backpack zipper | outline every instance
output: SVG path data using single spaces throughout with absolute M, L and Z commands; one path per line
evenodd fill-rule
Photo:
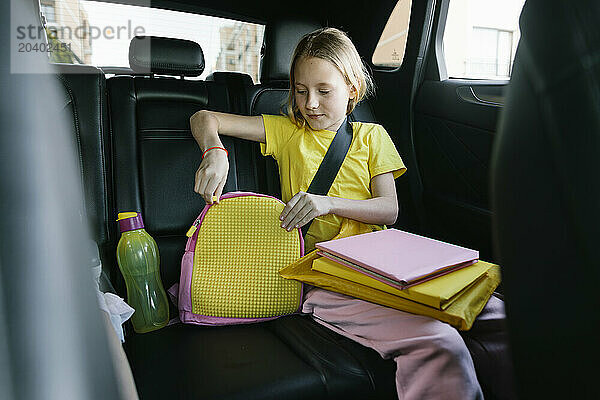
M 186 235 L 188 238 L 193 236 L 193 235 L 197 229 L 198 226 L 200 222 L 200 219 L 198 218 L 189 229 L 186 234 Z

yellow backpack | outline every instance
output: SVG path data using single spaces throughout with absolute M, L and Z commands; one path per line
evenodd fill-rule
M 203 325 L 217 325 L 236 324 L 263 321 L 298 312 L 302 301 L 302 283 L 285 279 L 279 275 L 278 271 L 304 255 L 303 240 L 299 228 L 288 232 L 280 226 L 279 216 L 285 204 L 274 197 L 248 192 L 231 192 L 222 196 L 219 204 L 207 204 L 188 232 L 188 240 L 182 260 L 178 297 L 179 316 L 182 322 Z

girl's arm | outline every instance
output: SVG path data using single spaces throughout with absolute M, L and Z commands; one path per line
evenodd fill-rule
M 192 134 L 203 153 L 212 147 L 224 147 L 219 138 L 219 134 L 236 137 L 253 141 L 265 142 L 265 130 L 262 117 L 257 115 L 252 117 L 203 110 L 195 113 L 190 119 L 190 123 Z M 202 195 L 206 203 L 212 204 L 214 195 L 217 199 L 221 196 L 227 178 L 229 165 L 226 153 L 218 148 L 207 151 L 195 175 L 194 191 Z
M 365 200 L 354 200 L 336 197 L 322 196 L 301 192 L 295 195 L 286 205 L 280 217 L 282 221 L 282 227 L 288 230 L 305 225 L 316 217 L 332 213 L 341 216 L 369 224 L 393 224 L 396 220 L 398 213 L 398 204 L 393 174 L 389 172 L 375 176 L 371 180 L 371 190 L 373 198 Z
M 265 131 L 262 116 L 247 116 L 203 110 L 201 110 L 192 115 L 190 119 L 190 123 L 192 134 L 202 149 L 221 144 L 217 134 L 235 137 L 265 143 Z

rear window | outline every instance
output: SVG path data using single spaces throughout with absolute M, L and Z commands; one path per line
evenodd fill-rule
M 258 83 L 260 55 L 265 25 L 244 22 L 222 18 L 154 8 L 81 0 L 41 0 L 41 10 L 46 20 L 48 38 L 49 42 L 60 43 L 50 55 L 51 61 L 55 62 L 87 64 L 102 67 L 129 67 L 128 52 L 130 40 L 136 35 L 149 35 L 191 40 L 199 43 L 203 50 L 206 68 L 200 79 L 215 71 L 236 71 L 248 73 Z

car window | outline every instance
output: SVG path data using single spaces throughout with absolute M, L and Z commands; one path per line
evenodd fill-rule
M 450 0 L 448 10 L 443 39 L 443 49 L 448 77 L 457 78 L 509 80 L 517 45 L 520 37 L 519 24 L 519 16 L 525 0 Z
M 215 71 L 236 71 L 248 73 L 257 83 L 259 78 L 260 52 L 263 39 L 264 25 L 204 15 L 146 7 L 81 0 L 41 0 L 41 9 L 46 21 L 46 28 L 49 44 L 55 44 L 49 55 L 51 60 L 55 62 L 80 63 L 103 67 L 129 67 L 128 50 L 131 39 L 136 35 L 150 35 L 191 40 L 200 44 L 204 54 L 206 67 L 201 79 Z
M 412 0 L 399 0 L 391 13 L 382 33 L 372 56 L 372 63 L 377 66 L 390 67 L 397 67 L 401 66 L 404 56 L 409 25 L 410 17 L 410 13 Z

